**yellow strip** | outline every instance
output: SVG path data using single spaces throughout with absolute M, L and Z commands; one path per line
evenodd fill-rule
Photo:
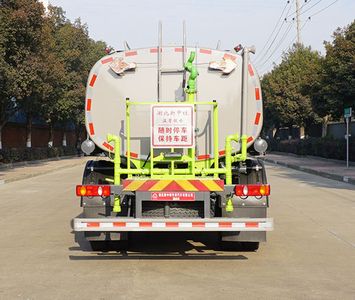
M 158 182 L 149 189 L 149 191 L 161 191 L 173 181 L 171 180 L 159 180 Z
M 215 181 L 211 180 L 202 180 L 199 182 L 201 182 L 211 191 L 223 191 L 223 190 Z
M 180 186 L 186 191 L 198 191 L 198 189 L 194 186 L 187 180 L 175 180 L 176 183 Z
M 126 191 L 135 191 L 141 187 L 146 181 L 147 180 L 136 180 L 134 181 L 133 181 L 127 186 L 122 190 Z

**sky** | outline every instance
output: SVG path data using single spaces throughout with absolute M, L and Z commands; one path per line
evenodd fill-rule
M 245 46 L 256 45 L 256 54 L 251 57 L 260 75 L 272 69 L 274 63 L 280 63 L 283 51 L 288 49 L 296 37 L 296 24 L 294 20 L 297 0 L 182 0 L 176 1 L 166 0 L 43 0 L 55 6 L 61 6 L 66 12 L 66 16 L 72 21 L 78 18 L 88 25 L 90 35 L 93 39 L 104 41 L 117 50 L 122 49 L 124 41 L 127 41 L 131 48 L 151 47 L 158 44 L 158 22 L 162 20 L 163 28 L 163 45 L 182 45 L 182 24 L 185 19 L 187 31 L 187 45 L 214 48 L 220 39 L 220 49 L 231 49 L 238 44 Z M 324 48 L 323 41 L 332 41 L 332 34 L 337 27 L 343 27 L 351 23 L 355 16 L 355 0 L 298 0 L 301 8 L 301 40 L 303 44 L 324 54 Z

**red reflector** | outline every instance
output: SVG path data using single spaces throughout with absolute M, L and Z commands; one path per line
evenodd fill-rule
M 111 192 L 110 190 L 110 186 L 104 185 L 77 185 L 76 188 L 76 195 L 79 196 L 99 196 L 106 197 L 110 196 Z
M 152 222 L 140 222 L 139 225 L 139 227 L 152 227 Z
M 246 222 L 245 225 L 247 228 L 251 228 L 249 227 L 255 228 L 259 227 L 259 223 L 257 222 Z
M 219 222 L 219 227 L 229 227 L 227 228 L 232 227 L 232 222 Z
M 270 195 L 270 185 L 268 184 L 248 184 L 246 185 L 240 184 L 236 185 L 235 184 L 234 192 L 236 196 L 266 196 Z

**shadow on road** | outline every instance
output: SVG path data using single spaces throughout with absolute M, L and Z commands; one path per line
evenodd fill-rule
M 129 236 L 129 243 L 123 246 L 121 241 L 104 243 L 104 249 L 97 251 L 93 251 L 90 243 L 85 240 L 82 234 L 75 236 L 79 246 L 68 247 L 70 252 L 78 252 L 74 255 L 69 255 L 70 260 L 139 260 L 232 260 L 244 260 L 248 259 L 246 256 L 238 254 L 238 252 L 229 252 L 223 251 L 219 248 L 218 237 L 217 233 L 183 232 L 132 232 Z M 88 253 L 89 251 L 91 255 L 84 255 Z

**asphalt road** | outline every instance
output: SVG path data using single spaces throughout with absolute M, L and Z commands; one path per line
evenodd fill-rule
M 355 299 L 355 186 L 280 167 L 269 166 L 269 180 L 272 186 L 272 193 L 270 215 L 275 219 L 275 230 L 268 234 L 268 242 L 260 246 L 259 252 L 225 252 L 218 250 L 216 235 L 159 233 L 148 235 L 137 234 L 133 237 L 129 250 L 123 253 L 118 251 L 98 252 L 82 249 L 75 243 L 69 221 L 80 213 L 79 202 L 74 193 L 74 185 L 80 182 L 82 167 L 75 167 L 0 186 L 0 286 L 0 299 L 216 299 Z

